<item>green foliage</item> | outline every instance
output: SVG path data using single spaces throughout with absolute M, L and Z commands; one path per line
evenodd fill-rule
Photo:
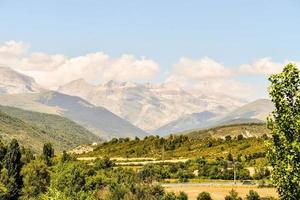
M 197 200 L 212 200 L 210 193 L 206 192 L 202 192 L 200 193 L 199 193 L 198 197 L 197 195 Z
M 50 174 L 46 164 L 45 164 L 43 160 L 34 160 L 29 163 L 23 167 L 21 173 L 23 177 L 23 183 L 24 185 L 22 191 L 23 193 L 23 197 L 28 198 L 36 197 L 40 194 L 46 192 L 50 182 Z
M 12 138 L 17 138 L 21 145 L 28 147 L 36 153 L 41 153 L 42 151 L 43 144 L 47 142 L 51 142 L 55 150 L 60 152 L 77 146 L 84 143 L 90 143 L 99 141 L 99 138 L 89 131 L 81 126 L 70 120 L 66 118 L 56 115 L 34 112 L 24 110 L 12 107 L 0 106 L 0 127 L 2 140 L 8 141 Z
M 44 144 L 43 148 L 43 152 L 42 157 L 45 161 L 48 166 L 51 166 L 52 164 L 52 159 L 54 156 L 54 151 L 53 147 L 51 143 L 48 143 Z
M 228 193 L 230 194 L 226 196 L 225 199 L 226 200 L 242 200 L 242 198 L 238 196 L 238 193 L 234 190 L 233 189 Z
M 248 195 L 246 196 L 246 200 L 261 200 L 260 196 L 259 195 L 256 191 L 250 190 Z
M 114 157 L 148 157 L 160 159 L 189 158 L 205 157 L 210 160 L 219 157 L 224 156 L 224 150 L 230 149 L 230 153 L 236 157 L 239 153 L 241 159 L 245 160 L 249 163 L 258 158 L 265 158 L 266 147 L 264 146 L 265 139 L 261 138 L 244 138 L 240 140 L 236 137 L 234 137 L 229 141 L 219 138 L 213 138 L 209 136 L 216 134 L 223 139 L 222 132 L 232 132 L 237 135 L 244 131 L 247 131 L 256 135 L 263 135 L 266 131 L 266 126 L 261 124 L 249 124 L 247 125 L 234 125 L 221 127 L 207 130 L 202 132 L 198 132 L 185 135 L 174 135 L 164 138 L 157 136 L 148 136 L 141 140 L 115 139 L 100 144 L 91 152 L 79 156 L 92 156 L 101 157 L 105 156 Z
M 21 153 L 19 145 L 17 140 L 13 139 L 10 143 L 8 147 L 7 152 L 4 158 L 4 167 L 1 172 L 1 182 L 4 184 L 8 191 L 7 192 L 7 196 L 4 198 L 11 199 L 17 199 L 21 194 L 22 182 L 22 178 L 20 173 L 21 171 L 22 166 L 21 157 Z
M 269 159 L 273 168 L 272 177 L 277 188 L 281 199 L 297 200 L 300 199 L 300 144 L 300 73 L 296 66 L 288 63 L 284 68 L 282 73 L 272 75 L 269 79 L 271 83 L 269 90 L 270 95 L 275 106 L 275 110 L 273 111 L 272 116 L 268 120 L 268 126 L 272 132 L 272 139 L 269 145 Z
M 180 192 L 177 198 L 179 200 L 188 200 L 188 197 L 186 193 L 184 192 Z
M 96 170 L 105 169 L 111 168 L 116 164 L 106 156 L 100 159 L 98 157 L 95 162 L 95 168 Z

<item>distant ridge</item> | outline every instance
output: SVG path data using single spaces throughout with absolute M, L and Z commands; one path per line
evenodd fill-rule
M 240 107 L 236 109 L 231 112 L 221 115 L 211 114 L 203 118 L 203 113 L 195 113 L 191 115 L 187 115 L 164 126 L 154 131 L 155 134 L 166 135 L 173 133 L 183 132 L 195 129 L 202 129 L 224 125 L 234 124 L 249 123 L 264 123 L 268 115 L 272 112 L 274 108 L 273 104 L 270 100 L 266 99 L 258 99 L 258 100 L 251 102 Z

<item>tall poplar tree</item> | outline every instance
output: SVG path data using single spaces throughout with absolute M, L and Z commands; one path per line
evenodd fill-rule
M 269 88 L 269 92 L 273 103 L 274 103 L 275 109 L 268 120 L 268 126 L 272 132 L 272 139 L 270 142 L 268 156 L 271 164 L 273 168 L 272 173 L 272 179 L 279 193 L 280 198 L 286 200 L 300 200 L 300 73 L 298 68 L 292 64 L 286 65 L 281 73 L 273 75 L 269 78 L 271 85 Z

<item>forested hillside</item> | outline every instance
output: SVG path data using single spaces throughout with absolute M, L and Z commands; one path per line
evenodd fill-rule
M 98 142 L 100 139 L 96 136 L 84 128 L 80 126 L 72 121 L 60 116 L 35 112 L 27 111 L 21 109 L 9 107 L 0 106 L 0 136 L 5 140 L 9 140 L 15 138 L 19 140 L 22 145 L 29 147 L 36 152 L 41 152 L 43 143 L 49 142 L 53 143 L 55 150 L 60 151 L 67 150 L 76 146 L 83 143 L 87 143 Z
M 171 135 L 167 137 L 149 136 L 142 140 L 138 138 L 131 140 L 128 138 L 113 139 L 108 142 L 100 144 L 93 151 L 81 156 L 98 156 L 121 157 L 149 157 L 159 159 L 189 158 L 204 157 L 208 159 L 214 159 L 218 157 L 226 157 L 230 153 L 236 156 L 240 155 L 245 157 L 253 155 L 254 157 L 259 154 L 260 154 L 264 157 L 266 149 L 264 142 L 267 138 L 267 132 L 265 125 L 257 124 L 243 124 L 241 125 L 234 125 L 219 127 L 213 129 L 198 131 L 183 135 Z M 248 137 L 244 134 L 247 133 Z

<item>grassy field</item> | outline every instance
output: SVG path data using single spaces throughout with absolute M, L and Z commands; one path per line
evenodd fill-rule
M 165 187 L 166 190 L 172 192 L 178 193 L 181 191 L 183 191 L 188 194 L 189 200 L 196 200 L 198 194 L 204 191 L 209 192 L 214 200 L 224 200 L 225 196 L 233 189 L 237 191 L 241 197 L 245 198 L 247 196 L 245 195 L 249 193 L 249 190 L 253 190 L 257 192 L 258 192 L 261 197 L 273 197 L 278 198 L 278 195 L 275 188 L 258 188 L 255 186 L 193 186 L 189 185 L 185 186 L 179 185 L 181 186 L 171 186 Z

